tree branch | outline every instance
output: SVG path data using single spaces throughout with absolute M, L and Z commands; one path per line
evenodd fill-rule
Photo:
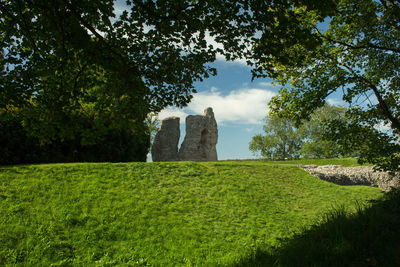
M 345 64 L 340 64 L 345 68 L 358 80 L 364 84 L 368 87 L 371 88 L 375 95 L 378 101 L 378 104 L 381 110 L 386 117 L 391 123 L 393 128 L 395 128 L 399 133 L 400 131 L 400 120 L 393 115 L 389 107 L 383 98 L 383 97 L 374 83 L 373 83 L 362 75 L 358 75 L 355 71 Z
M 323 35 L 320 36 L 330 42 L 334 42 L 334 43 L 342 45 L 346 47 L 354 50 L 363 49 L 367 49 L 371 48 L 385 51 L 389 51 L 397 53 L 400 53 L 400 49 L 387 47 L 376 45 L 369 43 L 365 45 L 353 45 L 337 40 L 335 40 Z
M 87 67 L 90 64 L 86 63 L 79 69 L 79 70 L 76 75 L 75 74 L 74 81 L 73 90 L 76 91 L 77 89 L 78 80 L 83 72 Z
M 125 65 L 129 70 L 135 73 L 133 74 L 139 77 L 141 76 L 139 70 L 128 63 L 123 55 L 115 50 L 115 48 L 108 43 L 97 31 L 94 27 L 85 21 L 81 16 L 75 9 L 69 1 L 65 0 L 63 0 L 66 6 L 70 9 L 72 13 L 84 27 L 88 30 L 104 44 L 115 56 L 121 60 L 121 63 Z
M 328 42 L 332 42 L 346 47 L 354 50 L 363 49 L 367 49 L 371 48 L 385 51 L 389 51 L 397 53 L 400 53 L 400 49 L 398 48 L 394 48 L 382 46 L 377 45 L 369 43 L 365 45 L 352 45 L 345 42 L 333 39 L 326 36 L 320 32 L 318 28 L 314 27 L 314 31 L 315 29 L 320 37 L 321 38 L 327 40 Z
M 148 5 L 147 5 L 140 0 L 132 0 L 133 3 L 138 6 L 146 12 L 147 12 L 147 14 L 154 18 L 155 18 L 161 22 L 162 23 L 166 21 L 164 20 L 176 20 L 181 13 L 189 8 L 198 6 L 198 4 L 202 1 L 197 1 L 197 3 L 193 4 L 188 4 L 183 7 L 179 9 L 176 9 L 175 12 L 169 15 L 162 15 L 158 14 L 149 8 Z
M 387 4 L 385 0 L 380 0 L 381 3 L 385 10 L 386 11 L 388 11 L 390 7 Z M 400 21 L 400 17 L 397 12 L 392 12 L 391 14 L 396 17 L 397 20 Z M 394 2 L 393 0 L 388 0 L 389 3 L 391 3 L 392 8 L 393 6 L 399 8 Z M 398 25 L 391 25 L 391 29 L 392 28 L 396 30 L 399 30 L 400 28 Z M 382 17 L 381 17 L 377 19 L 379 20 L 378 21 L 382 23 Z M 400 3 L 400 1 L 398 0 L 397 1 L 397 3 Z
M 22 23 L 14 19 L 16 17 L 2 4 L 4 3 L 0 3 L 0 10 L 4 13 L 8 15 L 11 19 L 15 21 L 15 24 L 20 26 L 22 30 L 26 32 L 28 38 L 32 45 L 34 49 L 34 52 L 39 50 L 37 49 L 36 43 L 30 32 L 30 28 L 27 24 L 25 17 L 21 9 L 20 5 L 18 5 L 19 9 L 19 14 L 22 18 Z M 20 1 L 17 2 L 20 4 Z

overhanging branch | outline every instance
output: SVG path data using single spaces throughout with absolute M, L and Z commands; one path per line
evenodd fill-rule
M 378 104 L 381 110 L 385 116 L 391 123 L 393 128 L 397 130 L 397 132 L 400 132 L 400 120 L 392 114 L 392 113 L 389 107 L 383 98 L 383 97 L 376 85 L 362 75 L 358 75 L 354 70 L 345 64 L 340 64 L 349 71 L 354 77 L 356 79 L 361 82 L 372 90 L 378 101 Z
M 139 77 L 141 76 L 139 70 L 128 63 L 123 55 L 115 50 L 115 48 L 108 43 L 101 34 L 98 33 L 96 29 L 82 18 L 80 14 L 76 11 L 72 4 L 67 1 L 68 0 L 63 0 L 66 6 L 70 9 L 72 13 L 85 28 L 89 31 L 105 45 L 111 52 L 115 56 L 120 59 L 121 63 L 125 65 L 129 70 L 133 74 Z
M 321 37 L 327 40 L 327 41 L 342 45 L 348 48 L 353 50 L 366 49 L 375 49 L 379 50 L 388 51 L 396 53 L 400 53 L 400 49 L 382 46 L 377 45 L 369 43 L 365 45 L 353 45 L 337 40 L 332 39 L 326 36 L 322 35 Z

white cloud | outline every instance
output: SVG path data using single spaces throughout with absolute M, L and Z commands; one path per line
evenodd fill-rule
M 223 50 L 224 49 L 223 44 L 217 42 L 213 36 L 210 36 L 209 32 L 207 31 L 205 35 L 205 40 L 206 40 L 208 45 L 212 45 L 214 49 L 216 49 L 218 48 Z M 236 64 L 248 66 L 247 65 L 246 59 L 237 59 L 233 61 L 227 61 L 225 58 L 225 56 L 219 53 L 216 54 L 216 59 L 220 61 L 224 61 L 225 63 L 232 64 Z M 248 49 L 250 49 L 249 47 Z
M 375 129 L 376 129 L 382 132 L 386 132 L 387 133 L 392 131 L 391 126 L 390 128 L 390 123 L 386 123 L 383 121 L 381 121 L 381 122 L 375 125 Z
M 212 93 L 217 93 L 218 92 L 218 88 L 214 86 L 213 85 L 210 89 Z
M 117 6 L 119 5 L 114 5 L 114 13 L 117 18 L 121 16 L 124 11 L 127 10 L 125 7 Z
M 114 12 L 117 18 L 122 15 L 123 12 L 126 11 L 129 13 L 131 12 L 130 9 L 130 5 L 129 7 L 126 3 L 126 1 L 121 0 L 117 0 L 114 4 Z
M 341 100 L 336 99 L 332 98 L 327 99 L 326 102 L 330 105 L 339 106 L 343 106 L 346 104 Z
M 217 42 L 214 37 L 210 35 L 208 31 L 205 34 L 205 39 L 207 42 L 207 46 L 212 45 L 214 49 L 221 48 L 219 49 L 223 49 L 223 44 Z
M 274 82 L 259 82 L 258 85 L 264 87 L 272 88 L 276 86 L 272 83 Z
M 169 108 L 165 109 L 159 114 L 159 118 L 162 119 L 169 116 L 177 116 L 181 118 L 182 124 L 188 114 L 203 114 L 204 109 L 208 107 L 212 107 L 217 121 L 220 124 L 231 122 L 243 124 L 261 124 L 263 118 L 267 115 L 268 111 L 267 103 L 276 93 L 268 90 L 256 88 L 248 88 L 231 91 L 228 95 L 222 95 L 214 86 L 211 91 L 196 93 L 191 103 L 184 109 Z
M 178 117 L 181 119 L 180 122 L 183 123 L 185 118 L 188 114 L 183 111 L 182 109 L 174 108 L 168 108 L 163 110 L 158 114 L 158 118 L 161 120 L 162 120 L 168 117 Z
M 253 127 L 248 127 L 250 128 L 246 128 L 245 131 L 249 133 L 250 133 L 254 132 L 255 128 Z

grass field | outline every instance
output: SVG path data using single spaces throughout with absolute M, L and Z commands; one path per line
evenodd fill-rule
M 364 207 L 371 208 L 370 201 L 381 199 L 384 195 L 379 189 L 365 186 L 340 186 L 319 180 L 295 166 L 296 162 L 275 162 L 241 161 L 235 162 L 198 163 L 187 162 L 165 163 L 95 163 L 35 165 L 0 167 L 0 265 L 26 265 L 48 266 L 52 265 L 109 266 L 121 265 L 132 266 L 211 266 L 292 265 L 279 260 L 289 254 L 297 255 L 289 247 L 304 246 L 301 240 L 309 242 L 311 234 L 331 221 L 349 219 L 361 214 Z M 344 162 L 348 165 L 357 164 L 352 160 Z

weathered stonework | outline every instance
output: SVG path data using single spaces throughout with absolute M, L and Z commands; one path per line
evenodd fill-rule
M 378 187 L 384 191 L 389 191 L 393 188 L 400 188 L 400 174 L 393 176 L 386 172 L 375 171 L 373 166 L 346 167 L 335 165 L 326 165 L 322 166 L 312 165 L 301 165 L 299 166 L 311 174 L 319 178 L 336 184 L 343 185 L 366 185 L 371 186 Z
M 200 115 L 189 115 L 186 119 L 186 135 L 184 140 L 179 151 L 179 159 L 183 161 L 217 161 L 217 157 L 216 146 L 218 138 L 218 132 L 217 125 L 212 108 L 207 108 L 204 112 L 204 116 Z
M 162 120 L 160 129 L 155 138 L 152 149 L 152 159 L 154 162 L 163 161 L 175 161 L 179 160 L 186 161 L 218 161 L 216 147 L 218 136 L 218 132 L 217 125 L 212 108 L 206 108 L 203 115 L 189 115 L 186 119 L 186 135 L 178 154 L 178 146 L 180 134 L 179 123 L 179 118 L 175 117 L 170 117 Z
M 178 145 L 180 137 L 180 118 L 176 117 L 169 117 L 163 120 L 162 120 L 160 128 L 158 132 L 155 137 L 153 144 L 151 154 L 152 152 L 152 158 L 153 162 L 168 161 L 178 161 Z

